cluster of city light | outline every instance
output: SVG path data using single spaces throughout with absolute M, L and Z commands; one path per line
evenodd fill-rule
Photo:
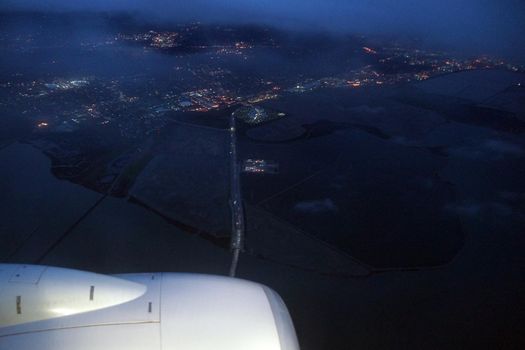
M 159 33 L 153 37 L 151 41 L 151 45 L 152 47 L 161 48 L 171 48 L 175 47 L 180 46 L 180 44 L 178 40 L 179 38 L 179 34 L 175 32 L 167 32 L 165 33 Z
M 36 128 L 44 130 L 75 130 L 84 125 L 104 125 L 112 123 L 121 130 L 122 135 L 141 135 L 169 123 L 170 111 L 191 111 L 204 112 L 223 109 L 239 103 L 253 105 L 290 94 L 305 93 L 323 88 L 347 88 L 356 89 L 426 80 L 441 74 L 477 69 L 499 68 L 514 71 L 525 71 L 521 67 L 484 56 L 471 59 L 458 59 L 448 54 L 394 46 L 388 47 L 362 47 L 362 52 L 371 63 L 358 69 L 344 71 L 338 75 L 320 78 L 305 78 L 297 83 L 296 77 L 246 77 L 245 81 L 233 86 L 240 79 L 221 62 L 216 53 L 241 55 L 248 57 L 254 54 L 253 45 L 243 41 L 234 41 L 230 43 L 201 46 L 210 50 L 207 57 L 215 59 L 214 63 L 192 64 L 179 64 L 172 69 L 179 75 L 192 77 L 183 88 L 148 89 L 147 93 L 139 95 L 136 91 L 125 93 L 125 82 L 119 79 L 105 80 L 92 77 L 74 78 L 56 78 L 50 81 L 41 80 L 0 82 L 0 87 L 13 91 L 12 100 L 3 100 L 0 105 L 12 105 L 30 98 L 37 98 L 45 104 L 45 95 L 53 95 L 53 104 L 69 101 L 73 98 L 70 92 L 62 94 L 61 91 L 73 90 L 80 97 L 73 108 L 63 109 L 51 115 L 36 104 L 24 110 L 23 114 L 34 115 Z M 143 33 L 126 35 L 120 34 L 117 38 L 121 40 L 141 42 L 145 47 L 168 48 L 179 45 L 187 35 L 198 27 L 181 28 L 177 31 L 165 32 L 150 31 Z M 267 113 L 253 109 L 246 115 L 248 121 L 257 122 L 280 117 L 275 113 Z M 85 97 L 94 94 L 98 96 L 96 103 L 85 102 Z M 155 78 L 149 78 L 148 87 L 156 84 Z M 36 118 L 46 118 L 44 122 Z
M 279 165 L 277 162 L 259 159 L 248 159 L 244 161 L 242 170 L 247 173 L 260 174 L 274 174 L 278 173 L 279 169 Z
M 484 69 L 501 68 L 513 71 L 522 71 L 522 68 L 508 64 L 500 60 L 483 57 L 467 60 L 461 60 L 450 58 L 445 58 L 445 54 L 428 52 L 416 49 L 406 49 L 398 47 L 379 49 L 375 49 L 368 47 L 363 47 L 363 51 L 367 54 L 382 57 L 377 61 L 381 64 L 388 64 L 392 62 L 399 62 L 411 66 L 420 66 L 422 70 L 417 72 L 385 73 L 379 73 L 378 68 L 371 65 L 365 66 L 359 69 L 350 71 L 345 77 L 333 77 L 323 78 L 318 80 L 299 83 L 285 91 L 295 93 L 302 93 L 325 87 L 342 87 L 359 88 L 367 86 L 376 86 L 389 85 L 414 81 L 420 81 L 429 79 L 439 74 L 478 69 Z
M 183 107 L 190 108 L 190 110 L 201 112 L 204 112 L 229 106 L 237 102 L 232 96 L 231 96 L 221 89 L 221 91 L 216 91 L 213 89 L 199 89 L 201 90 L 192 91 L 181 94 L 186 99 L 179 104 Z
M 181 35 L 177 32 L 157 32 L 152 30 L 145 33 L 129 34 L 118 34 L 114 40 L 127 41 L 132 41 L 142 43 L 155 48 L 164 49 L 176 47 L 180 46 L 180 39 Z
M 78 88 L 89 84 L 89 81 L 85 80 L 59 80 L 51 83 L 45 83 L 44 86 L 49 89 L 52 90 L 67 90 L 75 88 Z

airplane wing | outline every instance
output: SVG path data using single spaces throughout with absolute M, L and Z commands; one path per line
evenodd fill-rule
M 0 264 L 0 349 L 4 350 L 85 350 L 89 349 L 122 350 L 202 350 L 207 349 L 222 350 L 299 350 L 297 339 L 291 319 L 285 305 L 276 292 L 260 284 L 239 279 L 219 276 L 177 273 L 159 273 L 129 274 L 110 276 L 75 270 L 44 266 Z

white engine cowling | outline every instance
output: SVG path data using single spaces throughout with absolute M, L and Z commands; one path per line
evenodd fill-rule
M 130 274 L 110 276 L 68 269 L 31 265 L 0 264 L 0 350 L 85 350 L 90 349 L 125 350 L 298 350 L 298 343 L 290 316 L 282 300 L 274 291 L 260 284 L 227 277 L 195 274 L 169 273 Z

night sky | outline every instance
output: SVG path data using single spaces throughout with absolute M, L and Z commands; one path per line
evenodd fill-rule
M 523 61 L 524 53 L 522 39 L 525 35 L 525 2 L 518 0 L 430 0 L 426 1 L 410 0 L 283 0 L 279 1 L 269 0 L 197 0 L 187 1 L 155 0 L 97 0 L 87 1 L 55 0 L 44 1 L 38 0 L 5 0 L 0 7 L 6 10 L 22 9 L 48 11 L 121 11 L 130 12 L 149 21 L 171 21 L 178 22 L 193 21 L 233 23 L 237 22 L 262 23 L 297 29 L 318 29 L 368 34 L 380 34 L 405 35 L 440 45 L 444 45 L 467 52 L 496 54 Z

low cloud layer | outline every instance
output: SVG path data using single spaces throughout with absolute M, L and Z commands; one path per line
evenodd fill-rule
M 464 47 L 470 51 L 489 52 L 512 55 L 518 58 L 524 57 L 521 41 L 525 34 L 525 26 L 522 21 L 525 16 L 525 3 L 520 0 L 334 0 L 180 0 L 92 0 L 88 1 L 72 0 L 4 0 L 0 6 L 4 10 L 71 11 L 106 11 L 131 12 L 149 21 L 167 21 L 182 22 L 187 21 L 261 23 L 300 29 L 319 29 L 343 32 L 403 35 L 416 36 L 431 43 L 458 48 Z
M 332 199 L 326 198 L 327 199 L 319 200 L 305 201 L 297 203 L 294 207 L 294 211 L 295 210 L 299 212 L 311 214 L 315 214 L 331 212 L 336 212 L 339 210 Z

